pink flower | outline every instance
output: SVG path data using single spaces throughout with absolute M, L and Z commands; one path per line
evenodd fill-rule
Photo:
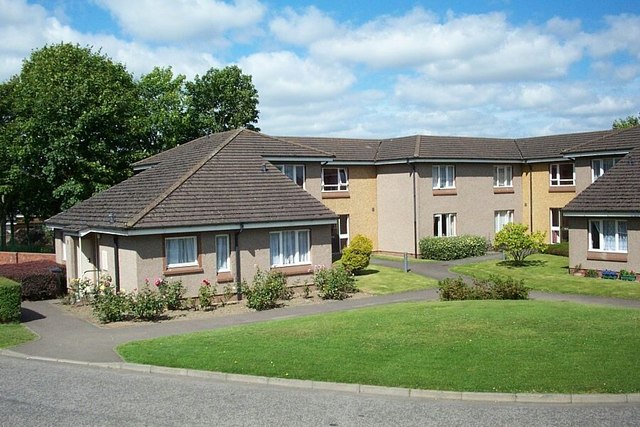
M 203 279 L 202 282 L 203 285 L 206 286 L 210 286 L 210 281 L 206 279 Z
M 159 287 L 162 284 L 162 280 L 159 278 L 157 278 L 155 282 L 155 286 Z

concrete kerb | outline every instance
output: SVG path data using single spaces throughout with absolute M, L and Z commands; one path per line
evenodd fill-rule
M 504 402 L 562 404 L 583 404 L 640 403 L 640 393 L 624 394 L 547 394 L 513 393 L 466 392 L 413 389 L 406 388 L 316 381 L 235 374 L 166 367 L 128 363 L 101 363 L 30 356 L 4 349 L 0 349 L 0 356 L 31 360 L 87 366 L 104 369 L 113 369 L 158 375 L 185 376 L 225 382 L 236 382 L 248 384 L 256 384 L 305 389 L 311 389 L 369 395 L 396 397 L 406 397 L 419 399 L 450 400 L 488 402 Z

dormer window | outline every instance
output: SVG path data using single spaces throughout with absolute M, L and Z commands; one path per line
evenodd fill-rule
M 281 164 L 276 166 L 277 168 L 298 185 L 303 188 L 305 187 L 305 166 L 297 164 Z

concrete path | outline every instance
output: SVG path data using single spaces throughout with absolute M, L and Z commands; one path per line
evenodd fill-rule
M 264 321 L 340 311 L 400 302 L 414 301 L 437 300 L 438 294 L 436 289 L 425 290 L 339 301 L 328 301 L 317 304 L 288 307 L 271 310 L 193 320 L 181 320 L 168 322 L 148 323 L 113 329 L 100 327 L 73 316 L 57 307 L 58 301 L 23 302 L 23 323 L 39 335 L 40 339 L 12 348 L 11 351 L 30 356 L 83 361 L 88 362 L 120 362 L 121 360 L 114 350 L 117 345 L 131 341 L 185 333 Z M 537 299 L 559 301 L 570 301 L 587 304 L 599 304 L 626 307 L 640 308 L 640 301 L 625 300 L 599 297 L 531 292 L 532 298 Z M 452 265 L 499 258 L 500 254 L 491 254 L 484 257 L 456 261 L 435 263 L 410 263 L 410 269 L 415 273 L 438 279 L 456 276 L 448 271 Z M 402 268 L 401 262 L 375 259 L 373 264 Z

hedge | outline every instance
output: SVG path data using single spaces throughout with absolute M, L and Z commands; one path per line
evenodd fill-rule
M 11 280 L 0 277 L 0 323 L 19 322 L 21 311 L 21 288 L 20 284 Z
M 5 277 L 14 281 L 22 284 L 22 298 L 25 300 L 32 300 L 53 299 L 65 293 L 66 289 L 66 274 L 64 266 L 51 261 L 41 260 L 37 261 L 31 261 L 18 264 L 10 264 L 0 265 L 0 276 Z M 51 270 L 57 268 L 61 270 L 60 277 Z
M 462 235 L 463 236 L 439 237 L 427 237 L 420 240 L 419 245 L 422 258 L 436 260 L 445 261 L 485 255 L 488 247 L 488 242 L 486 238 L 480 236 Z

